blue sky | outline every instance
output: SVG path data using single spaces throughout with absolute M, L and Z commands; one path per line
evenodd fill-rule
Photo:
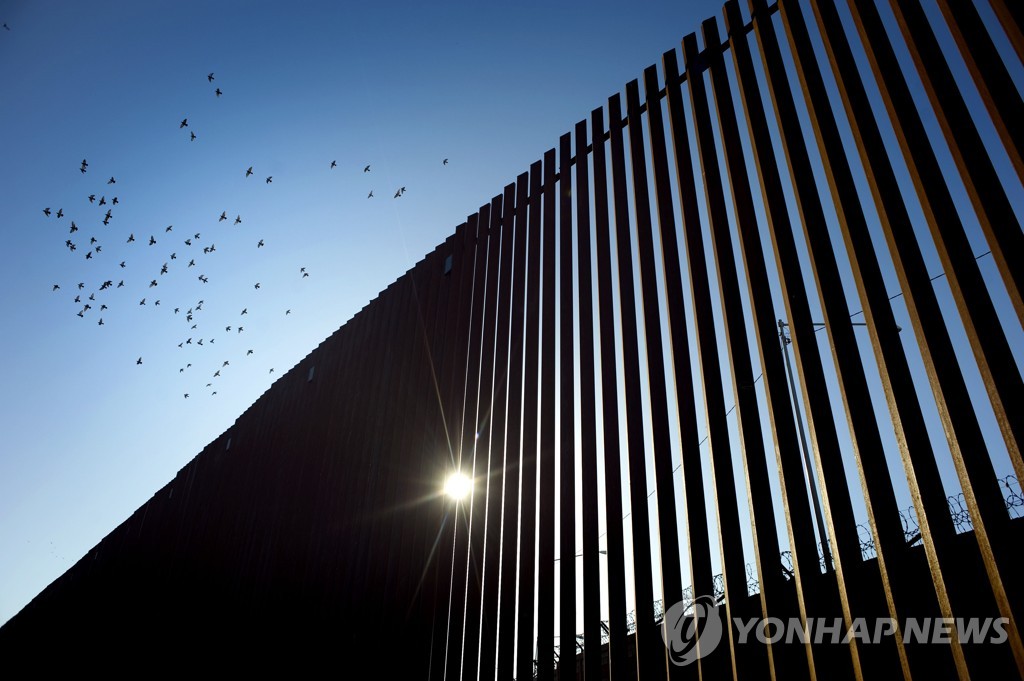
M 0 163 L 0 299 L 5 318 L 0 344 L 4 375 L 0 405 L 0 622 L 6 621 L 164 484 L 281 375 L 558 141 L 558 137 L 721 7 L 716 2 L 647 2 L 635 10 L 610 2 L 445 3 L 95 2 L 0 2 L 0 64 L 2 159 Z M 92 293 L 92 309 L 77 317 Z

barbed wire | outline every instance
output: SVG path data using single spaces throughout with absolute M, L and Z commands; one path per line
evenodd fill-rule
M 1020 518 L 1024 513 L 1024 492 L 1017 477 L 1011 474 L 996 480 L 1003 495 L 1005 507 L 1010 518 Z M 962 492 L 947 498 L 951 518 L 958 534 L 973 531 L 973 524 L 964 494 Z M 912 505 L 899 511 L 905 539 L 910 547 L 921 543 L 921 535 L 916 511 Z M 878 557 L 870 525 L 862 523 L 857 525 L 862 560 L 866 561 Z M 746 566 L 747 595 L 752 596 L 761 592 L 755 568 L 748 562 Z M 720 573 L 713 576 L 713 594 L 717 604 L 725 600 L 725 584 L 724 575 Z M 780 552 L 780 562 L 783 573 L 787 579 L 792 579 L 794 574 L 791 550 Z M 661 624 L 666 610 L 663 599 L 654 601 L 654 619 L 656 624 Z M 681 600 L 685 609 L 689 609 L 694 601 L 693 586 L 684 588 Z M 636 632 L 636 611 L 627 612 L 626 633 L 630 636 Z M 601 621 L 601 644 L 605 646 L 610 640 L 608 621 Z M 574 656 L 584 648 L 584 636 L 580 634 L 574 638 Z M 819 543 L 819 569 L 824 573 L 826 559 Z M 561 652 L 556 636 L 555 659 L 556 666 Z M 537 665 L 534 661 L 534 678 Z

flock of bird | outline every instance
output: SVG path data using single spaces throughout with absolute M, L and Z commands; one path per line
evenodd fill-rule
M 248 307 L 242 307 L 237 319 L 220 320 L 216 323 L 199 322 L 205 300 L 176 301 L 171 305 L 161 305 L 160 285 L 176 276 L 194 276 L 199 285 L 207 285 L 210 280 L 203 267 L 217 251 L 215 241 L 206 242 L 201 231 L 190 231 L 184 238 L 174 232 L 173 224 L 137 240 L 134 229 L 120 236 L 120 243 L 105 230 L 103 239 L 90 235 L 87 241 L 76 234 L 97 222 L 107 228 L 116 218 L 115 208 L 123 202 L 117 192 L 117 179 L 112 174 L 99 189 L 87 195 L 85 206 L 69 209 L 68 233 L 63 245 L 72 255 L 84 251 L 81 257 L 91 262 L 90 266 L 115 268 L 113 276 L 108 269 L 97 275 L 93 283 L 77 282 L 70 287 L 78 318 L 96 319 L 97 326 L 105 326 L 104 317 L 114 313 L 114 301 L 108 291 L 129 287 L 145 286 L 139 294 L 137 306 L 162 307 L 181 319 L 185 328 L 176 342 L 178 349 L 194 351 L 201 347 L 210 353 L 215 343 L 217 330 L 223 326 L 225 334 L 242 334 L 245 330 L 240 317 L 248 315 Z M 133 249 L 163 248 L 162 266 L 141 277 L 129 269 Z M 211 396 L 217 394 L 216 384 L 222 370 L 230 366 L 230 359 L 224 359 L 219 367 L 209 376 L 203 388 Z M 91 263 L 108 262 L 108 257 L 100 258 L 108 244 L 113 250 L 119 246 L 123 254 L 113 257 L 117 264 L 101 265 Z M 58 207 L 55 213 L 48 205 L 42 211 L 45 218 L 63 222 L 65 216 L 64 207 Z M 179 124 L 179 130 L 188 129 L 190 143 L 198 139 L 186 115 Z M 82 159 L 78 169 L 83 176 L 90 173 L 89 159 Z M 185 374 L 194 366 L 186 357 L 178 373 Z M 266 247 L 265 238 L 255 238 L 251 240 L 257 250 Z M 296 272 L 299 279 L 310 278 L 310 272 L 303 266 Z M 217 224 L 231 219 L 225 210 L 215 217 Z M 240 214 L 236 214 L 231 226 L 236 229 L 243 222 Z M 407 190 L 402 185 L 395 191 L 394 199 L 401 198 Z M 245 179 L 256 174 L 251 164 L 244 172 Z M 52 292 L 64 291 L 60 283 L 53 283 Z M 213 93 L 218 99 L 224 94 L 218 85 Z M 135 360 L 136 365 L 144 365 L 144 357 L 140 354 Z M 267 186 L 273 183 L 273 175 L 267 175 L 264 181 Z M 73 209 L 83 228 L 69 216 Z M 255 348 L 248 348 L 244 357 L 255 355 Z M 214 83 L 215 73 L 207 74 L 208 83 Z M 337 160 L 331 160 L 328 170 L 337 168 Z M 253 291 L 261 290 L 261 281 L 253 284 Z M 371 173 L 371 164 L 365 164 L 363 173 Z M 182 393 L 187 400 L 196 390 Z M 291 316 L 292 310 L 283 310 L 283 317 Z M 447 166 L 450 159 L 444 158 L 441 165 Z M 372 188 L 366 198 L 374 198 Z M 83 217 L 79 212 L 92 211 Z

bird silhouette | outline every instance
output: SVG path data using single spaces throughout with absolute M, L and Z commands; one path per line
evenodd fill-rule
M 102 318 L 99 318 L 98 325 L 102 326 L 104 323 Z
M 394 195 L 393 199 L 394 198 L 399 198 L 401 195 L 401 190 L 398 190 Z
M 156 241 L 154 236 L 151 235 L 149 242 L 149 244 L 150 246 L 155 245 Z
M 88 259 L 92 259 L 92 251 L 90 251 L 86 254 L 85 258 Z
M 442 163 L 444 165 L 448 165 L 448 158 L 445 158 Z
M 247 356 L 252 355 L 254 351 L 251 349 L 249 349 L 247 353 Z
M 171 261 L 172 260 L 176 259 L 176 253 L 172 253 L 170 256 Z
M 81 298 L 80 295 L 76 295 L 76 296 L 73 301 L 73 302 L 77 304 L 81 302 Z
M 406 187 L 404 186 L 402 186 L 399 191 L 400 191 L 400 194 L 404 195 L 405 192 L 406 194 Z
M 269 373 L 272 374 L 274 373 L 274 368 L 270 368 Z
M 212 82 L 214 79 L 214 73 L 212 72 L 208 74 L 208 82 Z
M 200 239 L 200 233 L 195 233 L 193 239 L 198 240 Z
M 118 205 L 119 201 L 118 202 L 118 197 L 114 196 L 111 202 L 113 206 L 114 205 Z
M 266 183 L 268 184 L 272 183 L 272 176 L 268 176 L 266 179 Z
M 244 308 L 241 312 L 240 314 L 243 315 L 247 314 L 247 308 Z
M 86 159 L 83 159 L 81 165 L 80 169 L 83 174 L 86 173 L 86 170 L 88 166 L 88 163 Z
M 112 176 L 108 179 L 107 184 L 114 184 L 116 183 L 116 179 Z
M 121 268 L 125 268 L 126 266 L 126 265 L 125 261 L 121 261 L 119 265 Z
M 78 284 L 78 290 L 80 290 L 84 289 L 84 283 L 80 282 Z
M 330 167 L 332 169 L 336 167 L 336 160 L 332 160 Z
M 219 377 L 220 375 L 220 370 L 218 370 L 214 373 L 213 377 Z
M 226 332 L 230 332 L 232 328 L 230 325 L 228 326 L 226 326 L 225 330 Z
M 255 289 L 258 290 L 260 289 L 260 284 L 258 281 L 254 286 Z
M 365 166 L 363 170 L 364 173 L 369 172 L 370 172 L 370 168 L 371 166 L 369 164 Z
M 90 194 L 88 198 L 88 199 L 90 203 L 94 203 L 95 201 L 95 194 Z
M 96 253 L 100 253 L 102 249 L 102 246 L 100 245 L 96 245 L 95 250 Z
M 191 246 L 191 239 L 186 239 L 184 242 L 186 246 Z
M 108 225 L 111 218 L 109 215 L 104 218 L 103 223 L 104 225 Z
M 253 173 L 253 166 L 249 166 L 245 174 L 245 177 L 250 177 Z
M 77 313 L 77 314 L 80 318 L 84 318 L 84 310 L 82 310 Z
M 59 284 L 54 284 L 52 290 L 52 291 L 56 291 L 60 289 L 60 288 Z
M 206 283 L 208 283 L 208 278 L 204 275 L 200 275 L 199 278 L 200 281 L 205 284 Z
M 59 209 L 56 215 L 57 218 L 62 218 L 63 216 L 63 212 L 62 208 L 60 209 Z
M 229 360 L 228 362 L 227 360 L 223 362 L 222 367 L 222 368 L 228 366 L 229 364 Z
M 142 357 L 140 356 L 137 360 L 137 365 L 141 365 L 142 363 Z
M 304 267 L 300 267 L 300 273 L 302 273 L 306 272 L 306 268 Z
M 372 189 L 369 193 L 367 198 L 371 198 L 373 197 L 373 193 Z
M 70 232 L 68 233 L 73 233 L 77 231 L 78 231 L 77 225 L 76 225 L 74 221 L 72 221 L 71 223 Z
M 241 333 L 244 329 L 244 327 L 240 326 L 239 326 L 237 330 L 238 333 Z
M 45 214 L 48 218 L 51 214 L 51 211 L 49 207 L 48 207 L 43 210 L 44 216 Z
M 192 258 L 188 264 L 188 267 L 191 267 L 195 265 L 195 261 Z
M 124 287 L 124 282 L 122 279 L 115 288 L 119 288 Z
M 183 128 L 188 127 L 188 120 L 186 116 L 181 122 L 179 126 L 179 130 Z
M 108 210 L 105 215 L 105 217 L 108 221 L 112 216 L 112 210 L 108 209 Z
M 100 200 L 98 204 L 100 206 L 105 205 L 106 203 L 105 196 L 101 196 Z
M 223 94 L 219 87 L 215 90 L 215 94 L 218 98 L 219 97 Z
M 168 270 L 168 266 L 165 262 L 161 268 L 160 273 L 161 275 L 166 274 Z
M 240 215 L 237 215 L 235 220 L 234 223 L 236 225 L 241 223 L 242 221 L 240 217 Z
M 257 247 L 260 248 L 264 246 L 264 242 L 262 239 L 258 241 Z
M 152 279 L 149 285 L 150 288 L 155 287 L 159 284 L 158 283 L 155 279 L 153 281 Z
M 189 396 L 189 393 L 184 393 L 184 397 L 186 400 Z
M 291 310 L 289 309 L 287 309 L 285 313 L 286 315 L 286 316 L 291 314 Z
M 142 306 L 146 304 L 146 300 L 144 297 L 139 303 L 140 306 Z
M 161 301 L 159 299 L 154 302 L 155 307 L 156 306 L 159 306 Z
M 303 278 L 305 278 L 309 277 L 309 273 L 307 272 L 306 272 L 302 274 Z
M 190 141 L 195 141 L 196 137 L 197 137 L 195 133 L 192 131 L 190 131 Z

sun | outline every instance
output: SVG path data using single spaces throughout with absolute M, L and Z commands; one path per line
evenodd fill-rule
M 460 500 L 466 497 L 472 489 L 472 482 L 467 476 L 460 472 L 455 472 L 448 477 L 444 486 L 444 491 L 446 495 L 456 500 Z

